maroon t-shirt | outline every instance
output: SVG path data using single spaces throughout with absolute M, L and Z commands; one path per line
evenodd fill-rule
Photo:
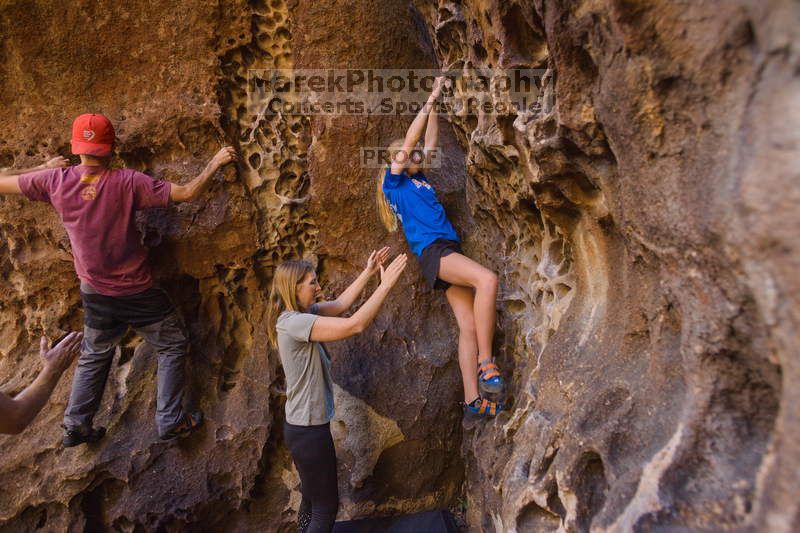
M 171 184 L 130 169 L 107 169 L 100 167 L 79 165 L 65 168 L 49 169 L 21 175 L 19 179 L 20 189 L 29 199 L 51 203 L 59 213 L 72 245 L 75 267 L 78 277 L 101 294 L 109 296 L 123 296 L 135 294 L 150 288 L 153 284 L 146 248 L 142 243 L 142 237 L 135 224 L 136 210 L 168 206 Z

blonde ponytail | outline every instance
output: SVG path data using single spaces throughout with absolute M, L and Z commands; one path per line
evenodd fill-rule
M 385 170 L 383 170 L 378 173 L 377 179 L 376 200 L 379 216 L 385 228 L 390 232 L 396 232 L 398 228 L 397 217 L 396 215 L 390 206 L 383 191 L 383 187 L 385 175 Z
M 385 175 L 385 168 L 378 173 L 376 181 L 376 203 L 379 216 L 385 228 L 390 232 L 396 232 L 398 228 L 398 222 L 396 213 L 392 209 L 383 191 Z M 385 162 L 389 165 L 397 152 L 402 148 L 404 141 L 400 139 L 392 142 L 388 148 L 389 160 Z

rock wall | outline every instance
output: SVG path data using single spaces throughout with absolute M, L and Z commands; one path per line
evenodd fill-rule
M 647 531 L 659 528 L 699 530 L 742 529 L 789 531 L 798 528 L 798 506 L 787 496 L 798 491 L 796 397 L 790 384 L 797 371 L 797 237 L 791 229 L 797 221 L 798 34 L 798 5 L 787 2 L 650 2 L 616 1 L 451 2 L 417 3 L 431 29 L 437 55 L 446 68 L 533 68 L 547 71 L 539 105 L 518 114 L 453 117 L 453 124 L 467 156 L 467 195 L 484 242 L 501 243 L 503 248 L 474 246 L 476 255 L 502 273 L 501 329 L 505 332 L 501 361 L 514 372 L 510 394 L 516 408 L 496 422 L 467 429 L 464 441 L 469 521 L 475 528 L 526 531 Z M 456 91 L 454 99 L 493 98 Z
M 111 428 L 109 437 L 95 448 L 59 449 L 60 423 L 72 375 L 65 376 L 49 406 L 21 437 L 0 437 L 0 530 L 290 530 L 299 498 L 297 478 L 281 438 L 283 380 L 276 354 L 266 346 L 264 304 L 274 266 L 284 259 L 306 256 L 317 263 L 325 291 L 332 295 L 353 279 L 371 250 L 386 242 L 403 251 L 402 238 L 382 231 L 372 205 L 374 171 L 359 166 L 359 147 L 383 145 L 403 132 L 409 117 L 271 115 L 247 97 L 248 70 L 316 67 L 533 68 L 547 71 L 539 105 L 520 115 L 455 115 L 442 122 L 444 165 L 432 178 L 471 255 L 501 274 L 497 358 L 510 378 L 507 394 L 513 408 L 491 423 L 461 425 L 454 322 L 445 302 L 425 289 L 413 265 L 372 327 L 360 338 L 332 345 L 338 412 L 333 427 L 340 459 L 341 519 L 461 504 L 472 529 L 492 531 L 644 531 L 659 528 L 791 531 L 800 523 L 798 394 L 791 385 L 798 369 L 798 149 L 798 6 L 791 1 L 692 2 L 600 0 L 576 2 L 310 2 L 305 0 L 229 1 L 214 3 L 77 2 L 66 9 L 43 2 L 8 2 L 1 7 L 0 166 L 25 166 L 57 152 L 67 156 L 71 118 L 90 109 L 109 115 L 120 136 L 119 162 L 179 183 L 193 177 L 220 145 L 235 144 L 242 163 L 221 173 L 211 192 L 196 202 L 149 213 L 140 220 L 160 281 L 179 306 L 191 335 L 191 400 L 207 411 L 208 425 L 181 444 L 158 444 L 154 426 L 154 353 L 131 334 L 118 354 L 97 421 Z M 0 201 L 0 383 L 10 392 L 21 390 L 38 370 L 37 336 L 80 327 L 81 313 L 68 240 L 50 207 L 8 197 Z M 492 97 L 458 92 L 450 100 Z

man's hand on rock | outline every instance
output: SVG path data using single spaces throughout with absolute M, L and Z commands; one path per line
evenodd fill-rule
M 233 147 L 228 146 L 219 150 L 212 160 L 212 164 L 217 168 L 221 167 L 236 160 L 237 158 L 237 154 Z

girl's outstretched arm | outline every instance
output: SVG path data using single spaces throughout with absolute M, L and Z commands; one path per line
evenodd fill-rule
M 340 340 L 350 337 L 362 332 L 374 319 L 392 287 L 396 284 L 407 263 L 407 257 L 404 253 L 395 258 L 391 264 L 385 269 L 381 266 L 381 283 L 366 302 L 349 318 L 327 317 L 319 317 L 313 324 L 309 340 L 326 342 Z
M 429 115 L 425 134 L 424 149 L 425 158 L 428 159 L 430 153 L 437 148 L 438 142 L 438 116 L 434 105 L 432 106 Z
M 435 103 L 441 93 L 444 77 L 437 77 L 434 83 L 434 87 L 425 104 L 412 122 L 405 136 L 402 151 L 391 161 L 391 174 L 400 174 L 408 166 L 410 158 L 410 154 L 423 134 L 429 114 Z
M 389 251 L 389 247 L 385 247 L 371 253 L 365 268 L 359 275 L 335 300 L 319 302 L 316 304 L 317 314 L 324 316 L 339 316 L 350 308 L 354 303 L 363 290 L 369 280 L 374 274 L 378 272 L 380 267 L 388 257 Z

